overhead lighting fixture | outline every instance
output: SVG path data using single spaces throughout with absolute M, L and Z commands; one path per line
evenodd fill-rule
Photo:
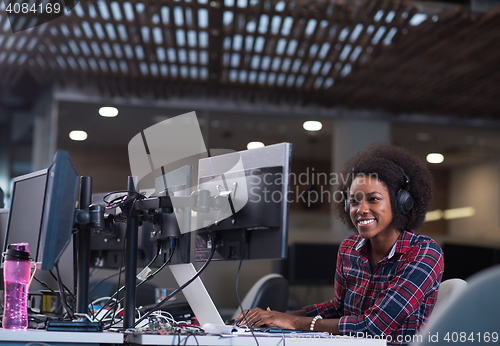
M 438 209 L 438 210 L 429 211 L 426 213 L 425 222 L 434 221 L 436 221 L 442 219 L 444 214 L 442 210 Z
M 322 123 L 318 121 L 307 121 L 303 123 L 303 128 L 308 131 L 318 131 L 322 129 Z
M 436 164 L 442 163 L 444 161 L 444 157 L 442 154 L 438 153 L 429 153 L 426 158 L 427 162 L 431 163 Z
M 99 110 L 99 114 L 104 117 L 116 117 L 118 114 L 118 109 L 114 107 L 101 107 Z
M 265 144 L 261 142 L 249 142 L 247 145 L 247 149 L 251 149 L 260 148 L 265 146 Z
M 447 209 L 443 211 L 439 209 L 431 211 L 426 212 L 425 222 L 441 220 L 442 219 L 448 220 L 460 218 L 464 218 L 471 217 L 475 215 L 475 207 L 462 207 L 460 208 Z
M 74 130 L 69 133 L 70 140 L 71 139 L 75 141 L 82 141 L 86 140 L 88 136 L 86 132 L 84 131 L 78 130 Z
M 460 208 L 448 209 L 444 211 L 444 219 L 448 220 L 453 219 L 471 217 L 475 214 L 475 208 L 473 207 L 464 207 Z

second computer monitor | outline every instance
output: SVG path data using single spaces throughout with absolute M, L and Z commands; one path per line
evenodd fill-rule
M 43 203 L 44 207 L 40 235 L 40 242 L 38 255 L 41 262 L 41 270 L 51 270 L 56 265 L 59 258 L 64 250 L 71 241 L 78 193 L 79 179 L 79 175 L 70 158 L 68 152 L 64 151 L 57 151 L 52 161 L 47 170 L 47 182 L 46 191 Z
M 43 210 L 47 178 L 47 168 L 39 171 L 20 176 L 13 179 L 12 191 L 6 232 L 3 244 L 3 251 L 5 252 L 8 245 L 16 243 L 28 243 L 31 256 L 35 262 L 42 262 L 38 255 L 38 251 Z
M 203 199 L 198 207 L 196 218 L 195 261 L 203 261 L 207 259 L 212 247 L 216 246 L 215 260 L 262 259 L 286 259 L 287 252 L 291 147 L 291 143 L 283 143 L 259 148 L 208 158 L 200 160 L 198 193 L 210 192 L 210 197 Z M 245 243 L 246 247 L 242 256 Z

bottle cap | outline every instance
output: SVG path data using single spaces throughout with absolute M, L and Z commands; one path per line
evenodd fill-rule
M 19 243 L 17 244 L 9 244 L 5 253 L 5 259 L 8 260 L 30 260 L 30 254 L 29 250 L 28 243 Z

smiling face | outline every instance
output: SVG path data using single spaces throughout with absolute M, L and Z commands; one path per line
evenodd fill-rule
M 381 181 L 376 178 L 368 176 L 359 176 L 352 182 L 350 190 L 350 217 L 360 236 L 367 239 L 381 239 L 392 236 L 396 233 L 399 233 L 392 224 L 393 216 L 391 205 L 389 192 L 386 186 Z

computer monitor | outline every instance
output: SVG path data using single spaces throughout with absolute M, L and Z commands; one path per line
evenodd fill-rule
M 41 262 L 41 270 L 52 270 L 64 250 L 71 240 L 78 194 L 79 175 L 70 158 L 68 152 L 64 151 L 57 151 L 52 161 L 47 170 L 47 183 L 45 197 L 43 202 L 44 206 L 40 236 L 40 241 L 38 255 Z
M 285 277 L 291 285 L 312 285 L 316 286 L 323 285 L 333 285 L 335 276 L 338 250 L 340 244 L 318 243 L 295 243 L 290 245 L 289 249 L 288 258 L 281 263 L 281 267 L 279 271 Z
M 2 249 L 4 248 L 4 244 L 7 227 L 9 209 L 0 209 L 0 248 Z M 0 272 L 0 290 L 4 289 L 3 271 L 1 269 Z
M 247 245 L 243 259 L 283 259 L 287 257 L 287 247 L 289 200 L 289 182 L 291 155 L 291 143 L 282 143 L 265 147 L 216 156 L 200 160 L 198 180 L 198 192 L 209 191 L 212 207 L 204 210 L 198 210 L 196 216 L 195 261 L 206 261 L 213 245 L 217 246 L 213 260 L 239 260 L 242 256 L 243 245 L 246 240 Z M 217 244 L 211 244 L 216 234 Z
M 500 248 L 481 246 L 477 246 L 462 244 L 444 243 L 442 247 L 444 255 L 444 271 L 442 280 L 445 280 L 453 278 L 460 278 L 465 280 L 474 274 L 489 267 L 500 264 Z
M 2 249 L 5 252 L 9 244 L 20 243 L 28 243 L 31 256 L 35 262 L 41 263 L 41 259 L 39 255 L 39 243 L 46 188 L 47 178 L 47 169 L 38 171 L 17 177 L 13 179 L 12 191 L 6 231 Z
M 137 267 L 143 267 L 150 263 L 161 246 L 160 256 L 152 263 L 150 267 L 159 267 L 169 258 L 171 246 L 170 238 L 175 238 L 177 243 L 175 252 L 170 260 L 169 264 L 190 263 L 191 237 L 190 231 L 191 213 L 191 208 L 177 208 L 170 210 L 155 210 L 154 222 L 148 222 L 144 221 L 138 229 L 137 258 Z M 126 232 L 126 222 L 115 222 L 113 228 L 94 233 L 90 240 L 90 266 L 105 268 L 118 268 L 122 265 L 123 243 Z M 189 164 L 155 178 L 155 189 L 140 192 L 151 198 L 168 195 L 181 197 L 190 196 L 192 188 L 192 173 L 193 167 Z M 92 203 L 105 206 L 104 198 L 113 199 L 114 195 L 106 197 L 109 193 L 100 193 L 92 195 Z M 116 214 L 116 209 L 107 209 L 108 214 Z
M 7 228 L 8 219 L 9 213 L 9 209 L 0 209 L 0 248 L 4 249 L 4 244 Z

